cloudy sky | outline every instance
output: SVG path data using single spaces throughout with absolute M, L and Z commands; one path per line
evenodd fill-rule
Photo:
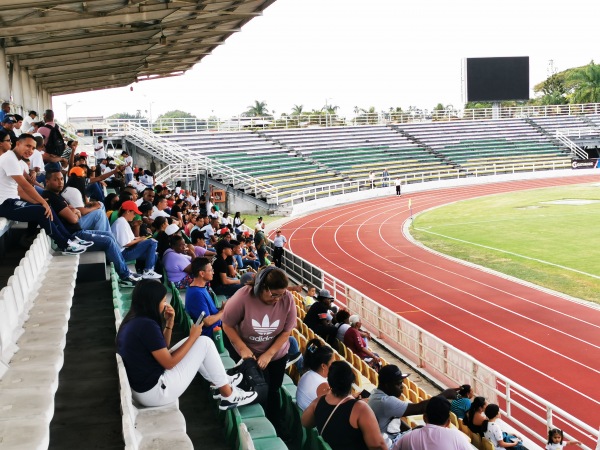
M 410 105 L 429 110 L 439 103 L 462 107 L 461 72 L 463 57 L 530 56 L 530 86 L 535 85 L 547 77 L 550 59 L 558 71 L 599 60 L 598 33 L 592 23 L 585 24 L 585 17 L 596 17 L 600 9 L 599 3 L 572 0 L 565 4 L 536 0 L 505 0 L 501 2 L 474 0 L 423 0 L 408 2 L 397 0 L 277 0 L 262 16 L 255 18 L 184 76 L 135 84 L 132 92 L 129 87 L 89 93 L 54 97 L 53 104 L 59 120 L 65 120 L 65 104 L 69 104 L 68 116 L 105 115 L 120 112 L 151 114 L 153 118 L 169 110 L 180 109 L 202 117 L 216 115 L 224 118 L 242 113 L 256 100 L 267 102 L 267 108 L 277 114 L 289 113 L 294 105 L 303 105 L 305 110 L 319 109 L 326 104 L 338 106 L 340 114 L 351 116 L 355 107 L 383 109 L 399 106 L 406 110 Z

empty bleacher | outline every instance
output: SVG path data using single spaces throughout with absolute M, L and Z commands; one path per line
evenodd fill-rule
M 419 124 L 404 124 L 397 127 L 399 131 L 415 138 L 462 169 L 478 169 L 480 173 L 485 170 L 493 171 L 498 167 L 521 166 L 522 170 L 530 170 L 533 163 L 537 164 L 541 169 L 546 163 L 548 168 L 555 167 L 569 167 L 569 156 L 554 143 L 548 136 L 523 119 L 502 119 L 504 120 L 465 121 Z

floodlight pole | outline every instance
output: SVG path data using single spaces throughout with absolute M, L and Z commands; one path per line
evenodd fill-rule
M 501 118 L 500 117 L 501 103 L 497 101 L 493 101 L 495 102 L 492 102 L 492 118 L 493 120 L 497 120 Z

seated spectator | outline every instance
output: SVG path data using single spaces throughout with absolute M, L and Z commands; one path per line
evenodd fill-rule
M 484 412 L 485 408 L 487 405 L 486 399 L 483 397 L 475 397 L 473 400 L 469 409 L 464 415 L 463 422 L 472 432 L 483 436 L 485 429 L 485 423 L 487 418 Z
M 219 219 L 219 215 L 217 211 L 215 206 L 212 206 L 207 214 L 210 219 Z
M 450 404 L 448 400 L 439 396 L 435 396 L 430 399 L 428 403 L 423 417 L 426 424 L 424 427 L 413 430 L 403 435 L 396 443 L 393 447 L 393 450 L 429 450 L 433 449 L 456 450 L 473 450 L 468 438 L 465 434 L 456 429 L 452 429 L 448 428 L 450 423 Z
M 135 202 L 139 206 L 143 201 L 148 202 L 152 204 L 154 204 L 155 196 L 155 191 L 151 188 L 144 188 L 143 191 L 141 198 L 137 198 L 139 199 Z
M 253 240 L 250 238 L 248 238 L 243 241 L 242 252 L 242 260 L 245 267 L 250 267 L 256 271 L 260 267 L 260 263 L 257 257 L 253 251 Z
M 216 252 L 209 251 L 206 246 L 206 240 L 204 234 L 199 230 L 195 230 L 191 233 L 190 237 L 192 244 L 195 248 L 195 253 L 197 257 L 203 257 L 210 258 L 216 255 Z
M 494 450 L 501 450 L 505 448 L 512 448 L 518 450 L 527 450 L 527 448 L 523 446 L 522 439 L 518 436 L 511 434 L 502 431 L 496 420 L 500 418 L 499 407 L 495 404 L 488 404 L 485 409 L 485 415 L 488 419 L 484 426 L 485 430 L 484 433 L 484 437 L 490 440 L 494 446 Z
M 50 170 L 46 172 L 46 190 L 43 191 L 42 197 L 47 200 L 51 207 L 58 217 L 55 219 L 66 228 L 68 232 L 72 234 L 81 240 L 93 243 L 92 250 L 99 250 L 104 251 L 108 260 L 113 263 L 120 280 L 119 284 L 123 287 L 132 287 L 142 278 L 138 273 L 131 273 L 122 255 L 121 250 L 110 231 L 95 230 L 91 232 L 81 228 L 82 214 L 78 209 L 69 204 L 67 200 L 60 195 L 64 183 L 61 171 L 52 171 Z M 108 220 L 103 215 L 104 220 Z
M 103 204 L 95 200 L 87 200 L 84 195 L 85 189 L 85 179 L 73 174 L 68 180 L 67 185 L 61 193 L 61 196 L 67 200 L 70 205 L 78 209 L 81 214 L 80 225 L 84 230 L 93 230 L 106 232 L 110 232 L 110 225 Z
M 166 302 L 166 289 L 161 283 L 151 280 L 143 280 L 133 289 L 131 307 L 122 322 L 117 335 L 117 351 L 122 357 L 132 391 L 133 399 L 144 406 L 162 406 L 176 401 L 187 388 L 198 372 L 217 388 L 221 396 L 219 409 L 225 410 L 251 403 L 258 395 L 254 392 L 246 392 L 235 387 L 241 380 L 241 376 L 228 377 L 212 339 L 201 335 L 202 326 L 192 325 L 189 336 L 169 350 L 176 311 Z
M 208 219 L 204 219 L 204 223 L 207 223 L 201 227 L 200 230 L 205 235 L 208 247 L 213 248 L 218 241 L 217 237 L 216 232 L 218 228 L 218 218 L 216 219 L 212 219 L 211 218 L 209 222 Z
M 157 242 L 157 254 L 159 259 L 161 259 L 165 252 L 170 246 L 170 242 L 169 235 L 167 235 L 166 230 L 169 225 L 167 218 L 163 217 L 159 217 L 153 221 L 153 227 L 155 231 L 153 237 Z
M 143 268 L 142 278 L 147 279 L 158 279 L 162 277 L 155 272 L 157 241 L 153 239 L 147 239 L 144 237 L 135 237 L 129 224 L 134 218 L 136 214 L 140 214 L 139 210 L 133 201 L 126 201 L 121 206 L 118 213 L 118 218 L 111 226 L 111 230 L 121 248 L 122 255 L 125 261 L 134 260 L 138 260 L 143 261 L 144 269 Z
M 314 304 L 316 300 L 315 301 L 316 291 L 316 287 L 312 286 L 310 287 L 309 287 L 307 291 L 307 295 L 304 297 L 303 301 L 305 308 L 308 308 Z
M 316 399 L 305 410 L 302 416 L 302 425 L 306 428 L 316 427 L 319 434 L 333 450 L 351 450 L 355 449 L 366 450 L 387 450 L 388 448 L 382 436 L 377 427 L 377 421 L 373 412 L 366 403 L 351 396 L 352 385 L 355 381 L 354 371 L 346 361 L 335 361 L 330 366 L 327 379 L 331 389 L 327 394 Z
M 214 291 L 217 295 L 225 295 L 228 299 L 243 286 L 239 279 L 230 277 L 229 266 L 232 264 L 226 260 L 231 257 L 233 252 L 233 247 L 227 240 L 222 240 L 217 244 L 215 249 L 217 254 L 214 263 L 213 261 L 214 277 L 211 286 Z
M 296 403 L 301 410 L 305 410 L 313 400 L 326 394 L 329 389 L 327 378 L 329 367 L 333 361 L 333 349 L 317 339 L 312 339 L 307 343 L 304 355 L 304 363 L 308 369 L 302 376 L 298 382 L 296 396 Z
M 419 415 L 424 413 L 429 400 L 425 400 L 418 403 L 410 403 L 399 399 L 402 392 L 403 379 L 409 376 L 407 374 L 403 374 L 398 366 L 390 364 L 380 368 L 378 379 L 378 387 L 372 391 L 368 404 L 375 414 L 379 427 L 380 432 L 387 434 L 394 443 L 400 435 L 401 427 L 400 418 L 404 416 Z M 441 394 L 444 398 L 453 399 L 456 397 L 456 391 L 452 389 L 448 389 Z M 405 430 L 410 429 L 405 426 Z
M 240 238 L 244 231 L 242 227 L 246 219 L 242 219 L 239 211 L 235 213 L 232 224 L 233 228 L 233 232 L 234 231 L 236 235 L 238 240 L 242 240 Z
M 379 356 L 368 348 L 360 332 L 362 324 L 358 315 L 352 315 L 349 319 L 350 326 L 346 331 L 344 335 L 344 344 L 354 353 L 366 362 L 375 370 L 379 370 L 381 363 Z
M 304 323 L 318 335 L 331 345 L 336 346 L 335 338 L 337 334 L 337 328 L 329 322 L 331 319 L 327 320 L 327 317 L 332 317 L 332 313 L 330 312 L 333 299 L 328 290 L 322 289 L 316 299 L 317 300 L 310 308 L 304 318 Z
M 105 210 L 106 211 L 113 211 L 118 208 L 119 200 L 120 200 L 118 194 L 114 193 L 109 193 L 105 198 L 104 204 Z
M 186 295 L 185 309 L 193 320 L 195 322 L 202 312 L 206 313 L 203 323 L 202 335 L 213 338 L 213 332 L 215 327 L 222 327 L 221 319 L 223 314 L 224 303 L 221 308 L 217 308 L 208 290 L 207 283 L 211 282 L 213 278 L 213 269 L 208 258 L 200 257 L 193 260 L 191 266 L 191 272 L 193 279 L 187 290 Z
M 470 408 L 471 404 L 471 400 L 474 396 L 474 393 L 470 385 L 466 384 L 461 386 L 458 390 L 458 398 L 452 401 L 451 407 L 451 411 L 460 419 L 464 419 L 465 414 Z
M 189 216 L 188 220 L 185 225 L 184 230 L 187 236 L 191 236 L 192 229 L 196 227 L 198 218 L 199 217 L 198 215 L 194 213 L 190 213 Z
M 152 226 L 154 222 L 150 217 L 153 207 L 151 203 L 143 201 L 138 207 L 141 213 L 141 223 L 139 229 L 139 236 L 152 236 Z
M 168 281 L 173 282 L 177 289 L 184 289 L 188 287 L 193 280 L 192 273 L 192 262 L 196 257 L 193 246 L 187 244 L 182 236 L 178 234 L 174 234 L 170 236 L 170 248 L 165 251 L 162 257 L 162 263 L 167 275 Z M 172 226 L 177 226 L 172 224 L 167 229 Z
M 7 151 L 0 156 L 0 216 L 15 221 L 36 223 L 45 230 L 46 234 L 55 241 L 59 249 L 66 254 L 79 254 L 84 252 L 86 248 L 76 243 L 76 237 L 66 231 L 63 227 L 59 227 L 54 219 L 54 215 L 46 200 L 42 198 L 24 176 L 23 160 L 30 158 L 37 143 L 31 134 L 21 134 L 17 140 L 14 150 Z M 21 190 L 22 200 L 19 194 L 19 188 Z
M 337 334 L 336 337 L 339 341 L 344 342 L 344 337 L 346 332 L 350 327 L 349 318 L 350 320 L 350 313 L 346 310 L 343 309 L 338 311 L 335 317 L 336 321 Z
M 279 390 L 282 384 L 288 359 L 289 337 L 296 324 L 296 308 L 292 295 L 286 290 L 289 280 L 284 272 L 273 267 L 261 270 L 249 285 L 244 286 L 229 299 L 222 318 L 223 328 L 231 344 L 230 352 L 234 360 L 249 358 L 255 358 L 259 367 L 265 372 L 265 378 L 268 384 L 268 398 L 265 407 L 267 417 L 277 428 L 281 426 L 280 401 Z
M 162 216 L 168 218 L 172 216 L 165 210 L 168 208 L 168 199 L 163 196 L 156 196 L 154 202 L 154 207 L 151 216 L 152 219 L 156 219 L 157 217 Z

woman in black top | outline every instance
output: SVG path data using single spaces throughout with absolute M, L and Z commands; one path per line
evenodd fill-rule
M 356 399 L 351 394 L 352 384 L 355 380 L 354 373 L 346 361 L 336 361 L 331 364 L 327 378 L 331 390 L 325 395 L 313 401 L 304 412 L 302 416 L 302 425 L 307 428 L 317 427 L 319 434 L 329 445 L 334 450 L 387 450 L 387 446 L 380 432 L 376 417 L 372 409 L 366 403 Z
M 487 405 L 486 399 L 483 397 L 475 397 L 472 402 L 470 409 L 466 412 L 464 417 L 463 422 L 471 431 L 473 433 L 479 434 L 482 437 L 487 428 L 487 418 L 484 413 L 485 408 Z

